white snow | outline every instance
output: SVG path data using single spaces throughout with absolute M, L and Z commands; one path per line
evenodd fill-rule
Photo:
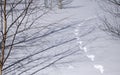
M 55 21 L 64 17 L 66 17 L 70 16 L 70 19 L 66 20 L 66 22 L 74 22 L 75 21 L 80 22 L 80 23 L 74 26 L 73 27 L 73 28 L 65 30 L 63 34 L 65 35 L 61 36 L 63 39 L 63 37 L 70 38 L 70 36 L 75 38 L 77 39 L 76 42 L 69 43 L 68 47 L 77 43 L 80 49 L 83 50 L 86 56 L 83 56 L 82 59 L 88 58 L 84 60 L 81 61 L 68 66 L 69 70 L 64 66 L 59 66 L 59 70 L 57 69 L 48 70 L 48 75 L 102 75 L 100 74 L 107 75 L 120 75 L 120 55 L 120 48 L 119 43 L 114 42 L 109 39 L 108 35 L 107 35 L 98 29 L 98 31 L 96 27 L 96 31 L 95 31 L 91 34 L 87 36 L 83 37 L 78 36 L 81 34 L 79 33 L 81 33 L 88 30 L 92 26 L 96 26 L 100 24 L 98 20 L 99 19 L 98 15 L 102 15 L 101 10 L 95 0 L 74 0 L 72 4 L 71 2 L 71 5 L 64 9 L 55 11 L 57 14 L 52 15 L 52 19 L 47 17 L 47 21 L 51 23 L 51 22 L 55 22 Z M 93 39 L 97 37 L 98 38 L 97 40 L 93 40 L 93 42 L 89 42 L 90 39 Z M 84 44 L 88 43 L 87 45 L 83 46 L 83 42 Z M 63 49 L 66 47 L 61 48 L 60 46 L 59 49 Z M 82 58 L 78 57 L 78 61 L 79 60 Z M 91 58 L 91 61 L 87 60 L 89 58 L 90 60 Z M 100 71 L 101 72 L 96 71 L 96 69 Z M 88 27 L 83 27 L 86 26 Z M 95 65 L 98 64 L 100 65 Z M 66 24 L 68 23 L 64 23 Z M 53 39 L 52 37 L 51 39 Z M 38 73 L 37 75 L 39 75 Z M 57 37 L 57 34 L 56 35 Z M 46 71 L 45 72 L 46 74 Z
M 94 65 L 94 68 L 98 69 L 102 75 L 104 72 L 104 67 L 101 65 Z
M 83 37 L 80 37 L 81 33 L 83 33 L 88 30 L 91 29 L 92 26 L 96 26 L 102 23 L 99 23 L 99 19 L 98 15 L 101 15 L 102 13 L 98 11 L 102 11 L 101 10 L 95 0 L 75 0 L 69 5 L 65 7 L 67 8 L 61 9 L 62 10 L 57 9 L 53 11 L 49 14 L 48 15 L 43 17 L 43 19 L 39 22 L 43 22 L 43 23 L 47 21 L 48 25 L 50 23 L 59 22 L 59 18 L 60 19 L 67 17 L 71 17 L 67 19 L 58 26 L 60 26 L 69 25 L 67 24 L 71 23 L 73 24 L 71 27 L 54 34 L 55 35 L 49 35 L 51 36 L 44 38 L 47 39 L 54 44 L 53 40 L 59 40 L 63 41 L 65 39 L 76 38 L 76 41 L 73 41 L 61 46 L 54 48 L 55 50 L 62 51 L 62 50 L 71 48 L 74 46 L 79 47 L 79 49 L 83 51 L 79 57 L 77 57 L 78 62 L 73 63 L 73 64 L 66 67 L 63 63 L 62 67 L 61 65 L 56 68 L 51 67 L 48 69 L 44 71 L 41 72 L 44 73 L 47 75 L 102 75 L 100 74 L 107 75 L 120 75 L 120 53 L 120 43 L 115 41 L 112 41 L 110 40 L 108 35 L 96 28 L 94 29 L 97 30 L 93 32 L 93 33 Z M 99 38 L 96 40 L 92 40 L 92 42 L 89 42 L 90 39 L 94 39 L 95 38 Z M 39 73 L 35 74 L 36 75 L 42 75 L 40 71 Z M 47 45 L 45 45 L 45 47 L 51 45 L 49 44 Z M 75 25 L 74 23 L 78 22 L 79 23 Z M 88 59 L 88 58 L 91 60 L 90 62 Z
M 83 41 L 78 41 L 78 42 L 81 46 L 83 43 Z
M 87 52 L 87 47 L 82 47 L 81 49 L 85 52 Z
M 73 69 L 75 68 L 71 65 L 69 65 L 68 67 L 69 69 Z
M 92 60 L 90 61 L 94 61 L 95 57 L 95 55 L 88 55 L 86 56 Z
M 78 32 L 80 30 L 76 29 L 75 28 L 75 32 Z

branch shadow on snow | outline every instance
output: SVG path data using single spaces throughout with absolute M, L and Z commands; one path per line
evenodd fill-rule
M 82 5 L 78 6 L 64 6 L 63 9 L 71 9 L 84 7 L 85 6 L 80 6 Z

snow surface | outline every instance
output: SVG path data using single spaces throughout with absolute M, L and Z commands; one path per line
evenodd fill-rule
M 95 0 L 74 0 L 72 3 L 66 6 L 65 5 L 63 9 L 56 9 L 56 8 L 51 11 L 46 15 L 42 17 L 39 22 L 41 22 L 38 24 L 48 24 L 56 22 L 59 22 L 60 19 L 63 19 L 63 21 L 60 21 L 59 27 L 53 27 L 54 30 L 59 30 L 59 28 L 66 27 L 65 29 L 59 31 L 48 36 L 43 38 L 41 41 L 44 41 L 43 43 L 50 42 L 46 45 L 42 44 L 41 45 L 43 49 L 55 44 L 56 43 L 63 42 L 65 38 L 66 40 L 74 39 L 67 43 L 68 44 L 61 45 L 58 47 L 52 48 L 53 52 L 50 54 L 55 53 L 54 50 L 60 51 L 67 49 L 69 49 L 75 47 L 74 49 L 77 49 L 82 50 L 82 54 L 78 56 L 74 56 L 74 58 L 70 60 L 74 60 L 73 59 L 76 61 L 70 63 L 54 65 L 46 69 L 36 73 L 35 75 L 120 75 L 120 57 L 119 59 L 120 53 L 120 45 L 119 47 L 120 42 L 109 38 L 112 38 L 97 28 L 98 25 L 100 24 L 99 17 L 103 15 L 102 11 Z M 28 72 L 21 75 L 29 75 L 32 71 Z M 33 53 L 37 52 L 37 49 L 36 49 L 32 51 L 30 52 Z M 32 64 L 28 65 L 27 63 L 26 65 L 27 67 L 31 67 Z M 38 65 L 37 67 L 32 70 L 35 70 L 40 68 Z M 36 55 L 32 58 L 35 58 L 39 56 L 37 55 Z M 38 63 L 42 61 L 36 61 L 38 62 L 34 62 L 34 63 Z M 41 54 L 40 56 L 44 56 L 44 53 L 43 55 Z M 72 24 L 69 26 L 67 25 Z M 92 32 L 89 34 L 87 33 Z M 50 40 L 48 41 L 45 40 Z M 6 74 L 9 75 L 11 74 Z M 19 74 L 14 74 L 17 75 Z
M 80 37 L 82 32 L 86 31 L 92 27 L 92 26 L 96 26 L 100 24 L 98 20 L 100 19 L 97 17 L 102 15 L 101 10 L 98 5 L 96 1 L 94 0 L 74 0 L 74 2 L 70 5 L 65 7 L 64 9 L 60 10 L 56 10 L 57 15 L 50 15 L 54 18 L 52 20 L 48 18 L 47 21 L 51 22 L 61 18 L 69 16 L 68 20 L 65 22 L 69 22 L 80 21 L 80 23 L 79 24 L 74 26 L 70 31 L 70 29 L 65 32 L 70 33 L 71 33 L 70 35 L 76 38 L 77 38 L 76 42 L 72 42 L 72 43 L 68 45 L 72 45 L 77 43 L 81 50 L 82 48 L 84 52 L 83 55 L 84 55 L 83 59 L 86 58 L 87 58 L 87 60 L 80 62 L 73 63 L 66 65 L 58 65 L 58 67 L 52 67 L 46 70 L 36 74 L 37 75 L 41 74 L 46 75 L 102 75 L 120 75 L 120 60 L 119 56 L 120 50 L 120 45 L 119 47 L 120 42 L 117 41 L 109 38 L 112 38 L 110 37 L 103 32 L 96 28 L 94 32 L 89 35 L 88 35 L 84 37 Z M 79 60 L 79 57 L 78 58 Z

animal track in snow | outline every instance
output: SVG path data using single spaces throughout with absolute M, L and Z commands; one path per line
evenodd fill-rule
M 95 55 L 88 55 L 86 56 L 92 60 L 90 61 L 94 61 L 95 57 Z
M 95 55 L 89 54 L 88 55 L 88 51 L 87 47 L 86 47 L 81 44 L 83 44 L 83 40 L 82 42 L 79 36 L 79 29 L 77 28 L 73 31 L 76 31 L 73 33 L 77 36 L 75 37 L 77 40 L 77 42 L 79 45 L 80 50 L 83 50 L 85 53 L 87 58 L 91 59 L 92 62 L 96 61 L 95 60 Z M 93 63 L 95 69 L 98 69 L 102 75 L 104 72 L 104 67 L 101 65 L 96 65 Z M 78 25 L 79 26 L 80 26 L 84 24 L 84 22 Z M 73 69 L 73 66 L 69 66 L 70 69 Z M 92 17 L 93 18 L 88 18 L 87 20 L 94 18 Z
M 94 68 L 98 69 L 102 75 L 104 72 L 104 67 L 101 65 L 94 65 Z
M 87 48 L 85 47 L 80 46 L 80 50 L 81 48 L 86 54 L 87 52 Z

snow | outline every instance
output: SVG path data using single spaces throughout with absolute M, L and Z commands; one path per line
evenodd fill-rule
M 48 70 L 48 75 L 82 75 L 102 75 L 100 74 L 107 75 L 120 75 L 120 64 L 119 66 L 120 60 L 119 56 L 120 50 L 119 52 L 120 47 L 119 47 L 118 43 L 111 41 L 112 40 L 108 38 L 110 37 L 103 32 L 98 29 L 96 29 L 96 31 L 91 34 L 84 37 L 80 37 L 80 35 L 83 31 L 85 28 L 87 31 L 87 27 L 88 27 L 88 30 L 91 26 L 98 25 L 99 21 L 98 20 L 98 16 L 102 16 L 101 10 L 98 5 L 95 1 L 96 0 L 74 0 L 72 4 L 70 6 L 75 6 L 78 8 L 71 8 L 70 9 L 68 5 L 68 8 L 60 10 L 57 10 L 57 14 L 59 12 L 60 15 L 57 15 L 57 18 L 65 17 L 67 16 L 71 16 L 69 20 L 68 21 L 72 22 L 76 21 L 80 21 L 80 23 L 78 24 L 71 30 L 73 34 L 76 39 L 76 42 L 70 44 L 72 45 L 76 43 L 77 44 L 78 44 L 79 49 L 83 51 L 83 53 L 84 57 L 82 58 L 87 58 L 87 60 L 81 62 L 73 63 L 73 64 L 66 67 L 65 65 L 63 66 L 59 66 L 58 69 L 54 69 L 54 71 L 51 67 L 51 70 Z M 96 40 L 91 41 L 93 42 L 89 42 L 90 39 L 95 39 L 93 38 L 99 38 Z M 86 45 L 84 44 L 89 43 Z M 88 26 L 86 27 L 83 26 Z M 83 30 L 81 30 L 82 28 Z M 90 58 L 90 62 L 89 60 Z M 79 60 L 79 57 L 78 58 Z M 67 69 L 68 68 L 70 69 Z
M 104 67 L 101 65 L 94 65 L 94 69 L 95 68 L 99 70 L 102 75 L 104 71 Z
M 71 65 L 69 65 L 68 67 L 69 69 L 73 69 L 75 68 Z
M 83 42 L 82 41 L 78 41 L 79 44 L 81 45 Z
M 92 60 L 90 61 L 94 61 L 95 57 L 95 55 L 88 55 L 86 56 Z
M 99 23 L 99 17 L 97 17 L 102 15 L 101 10 L 95 0 L 74 0 L 70 5 L 66 6 L 66 8 L 59 10 L 61 9 L 53 9 L 53 11 L 50 11 L 50 13 L 42 17 L 42 18 L 40 21 L 40 23 L 45 24 L 51 24 L 56 22 L 60 22 L 60 24 L 58 25 L 60 28 L 64 27 L 62 28 L 66 27 L 65 29 L 59 31 L 41 39 L 41 41 L 45 41 L 40 45 L 44 48 L 43 49 L 60 42 L 62 42 L 67 39 L 68 40 L 72 39 L 74 39 L 73 40 L 57 47 L 50 49 L 50 50 L 54 51 L 49 53 L 51 54 L 55 54 L 57 52 L 53 52 L 56 50 L 61 52 L 62 51 L 66 49 L 78 49 L 82 52 L 81 55 L 77 56 L 73 56 L 77 58 L 71 58 L 74 59 L 78 62 L 76 62 L 60 65 L 52 66 L 46 69 L 35 74 L 36 75 L 78 75 L 120 75 L 120 52 L 120 45 L 119 47 L 120 42 L 113 40 L 109 39 L 110 37 L 103 32 L 97 28 L 95 30 L 93 33 L 83 36 L 80 36 L 85 33 L 90 29 L 92 29 L 92 27 L 96 27 Z M 32 53 L 37 52 L 37 50 L 35 48 Z M 67 19 L 60 21 L 60 19 L 66 18 L 67 16 Z M 53 27 L 53 29 L 60 30 L 56 28 L 58 27 L 55 25 L 57 27 Z M 43 43 L 45 43 L 48 42 L 50 43 L 44 45 Z M 38 69 L 40 67 L 38 66 L 34 69 Z M 34 58 L 38 57 L 37 54 Z M 40 63 L 40 61 L 39 61 L 35 63 Z M 43 54 L 39 55 L 40 56 L 42 56 L 45 54 L 41 55 Z M 27 75 L 28 73 L 27 74 L 23 74 L 23 75 Z M 72 38 L 77 38 L 75 39 Z M 96 40 L 94 39 L 97 38 Z M 32 65 L 27 65 L 30 66 Z M 91 41 L 92 39 L 92 43 Z

